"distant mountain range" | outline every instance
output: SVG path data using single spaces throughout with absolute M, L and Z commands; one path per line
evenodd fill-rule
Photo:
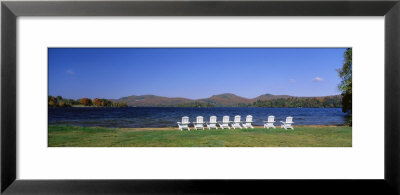
M 306 98 L 323 99 L 327 98 L 329 99 L 333 98 L 336 99 L 340 98 L 340 95 L 327 96 L 321 97 L 300 97 L 285 95 L 277 95 L 267 94 L 261 95 L 255 98 L 248 99 L 248 98 L 241 97 L 231 93 L 223 93 L 225 94 L 214 95 L 208 98 L 200 99 L 192 99 L 176 97 L 172 98 L 152 95 L 142 95 L 138 96 L 134 95 L 117 99 L 111 100 L 114 102 L 124 102 L 128 104 L 128 106 L 145 107 L 164 107 L 168 106 L 177 107 L 199 107 L 197 106 L 206 107 L 224 107 L 247 106 L 252 104 L 255 102 L 260 101 L 281 100 L 293 98 L 300 99 Z

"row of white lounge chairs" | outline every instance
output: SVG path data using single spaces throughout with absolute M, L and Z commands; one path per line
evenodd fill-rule
M 241 116 L 237 115 L 234 117 L 234 121 L 230 121 L 228 116 L 223 116 L 223 120 L 221 121 L 217 121 L 217 117 L 215 116 L 211 116 L 209 122 L 204 122 L 202 116 L 197 116 L 196 118 L 196 122 L 192 122 L 193 126 L 195 130 L 199 129 L 203 129 L 204 131 L 204 124 L 207 124 L 206 125 L 209 130 L 213 128 L 218 129 L 217 124 L 218 124 L 221 129 L 228 128 L 228 129 L 232 128 L 234 129 L 238 128 L 242 129 L 242 127 L 247 129 L 248 128 L 254 128 L 252 125 L 253 121 L 252 120 L 253 117 L 250 115 L 246 116 L 246 121 L 241 121 Z M 183 117 L 182 118 L 182 122 L 177 122 L 179 129 L 179 130 L 188 129 L 190 132 L 190 128 L 189 125 L 191 122 L 189 122 L 189 117 L 185 116 Z M 293 117 L 288 116 L 290 117 L 286 117 L 286 121 L 280 121 L 281 123 L 281 128 L 287 129 L 289 128 L 293 130 L 294 130 L 293 126 L 291 125 L 295 122 L 293 122 Z M 274 116 L 268 116 L 268 120 L 264 122 L 264 128 L 275 128 L 274 123 L 276 122 Z

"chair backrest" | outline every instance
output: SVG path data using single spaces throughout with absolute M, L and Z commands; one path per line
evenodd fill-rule
M 183 117 L 182 118 L 182 123 L 189 123 L 189 117 L 185 116 Z
M 274 116 L 268 116 L 268 122 L 274 122 Z
M 196 118 L 196 122 L 199 123 L 203 123 L 203 117 L 201 116 L 197 116 Z
M 293 117 L 286 117 L 286 123 L 292 123 L 293 121 Z
M 210 119 L 210 123 L 216 123 L 217 121 L 217 117 L 215 116 L 211 116 Z
M 234 122 L 240 122 L 241 118 L 241 116 L 240 115 L 236 115 L 234 118 Z
M 251 115 L 247 115 L 246 118 L 246 122 L 252 122 L 252 116 Z
M 229 122 L 229 116 L 223 116 L 223 122 Z

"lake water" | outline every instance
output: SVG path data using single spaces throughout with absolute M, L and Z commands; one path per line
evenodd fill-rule
M 182 108 L 170 107 L 166 108 L 162 107 L 138 107 L 116 108 L 97 108 L 93 107 L 79 108 L 74 107 L 70 108 L 48 108 L 48 120 L 50 125 L 59 124 L 65 125 L 88 126 L 115 127 L 131 127 L 135 128 L 150 127 L 177 127 L 177 122 L 181 121 L 181 117 L 188 116 L 191 123 L 195 120 L 196 116 L 203 116 L 205 121 L 209 121 L 209 117 L 213 115 L 217 116 L 217 120 L 220 121 L 224 115 L 229 115 L 231 122 L 235 115 L 241 115 L 243 120 L 245 120 L 245 116 L 249 115 L 253 116 L 254 125 L 262 126 L 264 121 L 270 115 L 275 115 L 275 125 L 279 125 L 279 121 L 284 120 L 288 116 L 293 116 L 294 125 L 340 125 L 346 122 L 345 114 L 341 112 L 341 108 L 248 108 L 244 107 L 236 108 Z

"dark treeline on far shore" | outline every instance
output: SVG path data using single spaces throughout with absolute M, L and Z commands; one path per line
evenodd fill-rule
M 303 97 L 297 97 L 283 98 L 268 100 L 258 100 L 251 103 L 240 103 L 236 105 L 230 107 L 259 107 L 282 108 L 296 108 L 300 107 L 305 108 L 338 108 L 342 107 L 342 103 L 341 96 L 330 96 L 328 97 L 309 97 L 311 98 Z M 189 103 L 176 105 L 176 107 L 221 107 L 212 103 L 200 102 L 192 102 L 194 103 Z
M 332 96 L 330 97 L 323 97 L 303 98 L 295 97 L 284 99 L 280 99 L 270 100 L 264 101 L 258 100 L 252 103 L 253 108 L 254 107 L 294 107 L 315 108 L 321 107 L 328 108 L 337 108 L 342 106 L 341 96 Z
M 296 108 L 300 107 L 305 108 L 337 108 L 342 107 L 342 98 L 339 94 L 338 96 L 316 97 L 298 97 L 282 98 L 267 100 L 257 100 L 252 102 L 246 103 L 240 103 L 233 105 L 219 105 L 211 102 L 199 101 L 195 101 L 190 103 L 174 104 L 166 104 L 160 105 L 156 104 L 151 106 L 142 106 L 145 107 L 259 107 L 282 108 Z M 128 107 L 128 104 L 124 102 L 113 102 L 107 99 L 102 99 L 94 98 L 96 99 L 83 98 L 75 100 L 73 99 L 65 99 L 60 96 L 54 97 L 49 95 L 48 100 L 48 106 L 51 107 Z
M 87 98 L 83 98 L 75 100 L 73 99 L 65 99 L 60 96 L 55 97 L 53 96 L 48 96 L 48 106 L 51 107 L 74 107 L 72 106 L 81 107 L 127 107 L 128 105 L 124 102 L 113 102 L 107 99 L 102 99 L 96 98 L 92 100 L 93 99 Z

